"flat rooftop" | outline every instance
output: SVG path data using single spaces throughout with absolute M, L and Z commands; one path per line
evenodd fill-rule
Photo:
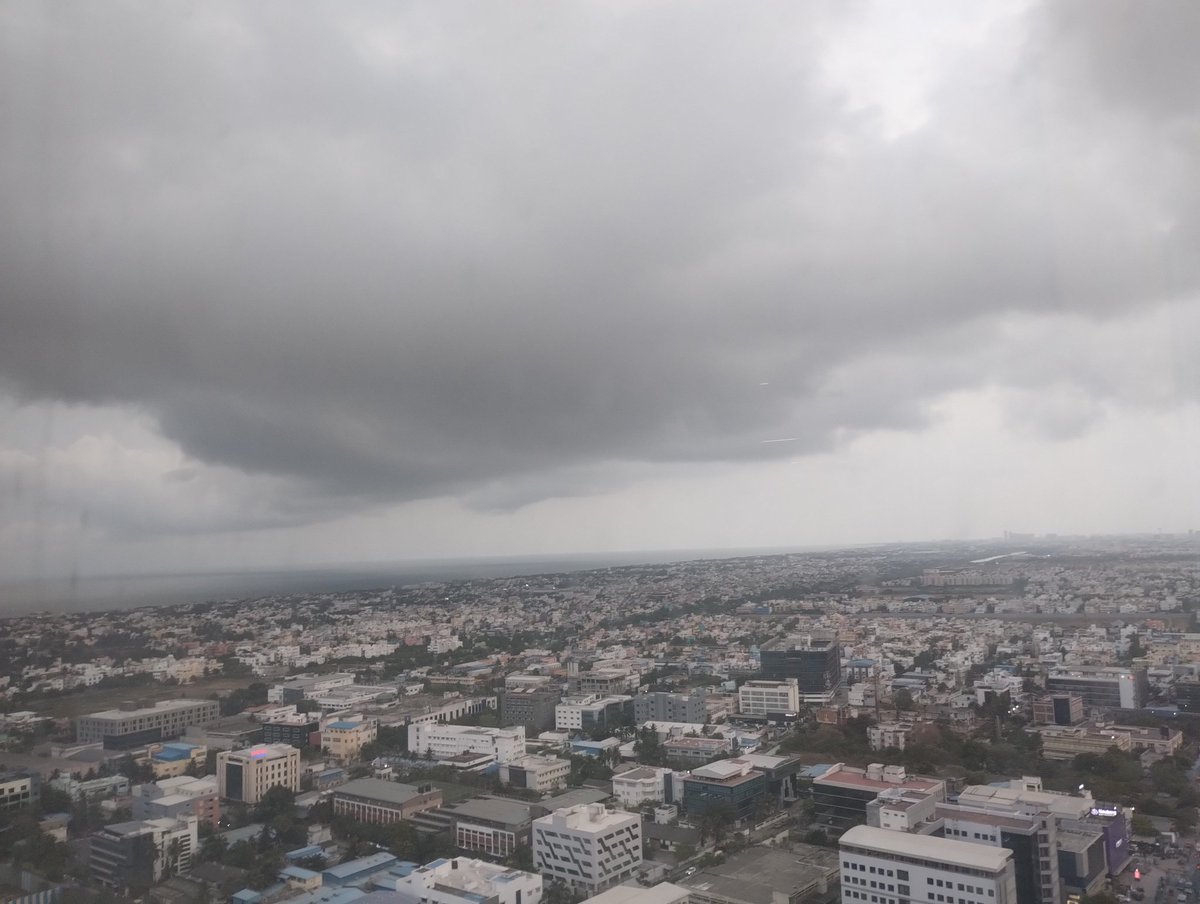
M 786 851 L 767 848 L 749 848 L 728 858 L 724 863 L 707 867 L 679 884 L 688 890 L 752 904 L 774 904 L 776 891 L 789 897 L 811 890 L 823 880 L 828 881 L 837 875 L 839 864 L 838 851 L 799 844 L 796 850 Z
M 151 706 L 132 709 L 116 709 L 83 715 L 79 718 L 106 719 L 115 720 L 162 714 L 179 710 L 189 709 L 199 706 L 215 706 L 217 701 L 192 699 L 178 699 L 174 700 L 159 701 Z
M 932 791 L 943 785 L 942 781 L 934 778 L 906 775 L 903 782 L 892 782 L 881 779 L 874 779 L 856 770 L 835 767 L 823 775 L 815 779 L 813 783 L 829 784 L 841 787 L 867 790 L 882 791 L 890 788 L 906 790 L 919 790 Z
M 901 832 L 864 826 L 856 826 L 844 833 L 839 842 L 841 847 L 851 846 L 881 853 L 893 854 L 926 860 L 933 860 L 990 872 L 1000 871 L 1012 856 L 1009 849 L 937 837 L 912 835 Z
M 372 778 L 360 778 L 348 782 L 334 789 L 335 796 L 348 795 L 400 805 L 407 802 L 421 793 L 416 786 L 407 784 Z
M 519 801 L 498 798 L 480 797 L 466 800 L 445 808 L 445 812 L 452 815 L 457 819 L 468 821 L 472 819 L 483 820 L 509 825 L 522 825 L 530 822 L 534 815 L 531 805 Z

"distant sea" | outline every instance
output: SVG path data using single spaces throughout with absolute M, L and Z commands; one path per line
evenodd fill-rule
M 76 580 L 52 579 L 44 581 L 0 584 L 0 617 L 42 612 L 63 613 L 174 605 L 192 602 L 235 600 L 308 593 L 325 593 L 386 588 L 427 582 L 484 579 L 590 570 L 600 568 L 814 551 L 818 548 L 781 548 L 773 549 L 686 550 L 528 557 L 433 560 L 320 568 L 178 574 L 90 576 Z

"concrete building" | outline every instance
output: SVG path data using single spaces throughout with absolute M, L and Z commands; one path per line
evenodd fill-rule
M 0 810 L 7 811 L 35 807 L 40 800 L 41 778 L 40 774 L 32 770 L 18 770 L 0 773 Z
M 414 756 L 423 756 L 428 752 L 437 760 L 469 753 L 491 755 L 497 763 L 509 762 L 525 755 L 525 726 L 516 726 L 508 728 L 491 728 L 431 723 L 421 723 L 408 725 L 408 747 Z
M 355 676 L 351 673 L 333 673 L 319 676 L 310 674 L 294 676 L 270 688 L 268 692 L 268 703 L 296 704 L 306 700 L 315 700 L 335 689 L 350 686 L 355 683 Z
M 364 746 L 378 737 L 378 723 L 374 720 L 358 720 L 356 721 L 335 721 L 325 726 L 321 731 L 321 743 L 322 751 L 331 757 L 335 762 L 344 765 L 357 761 Z
M 132 790 L 132 814 L 135 820 L 162 819 L 184 819 L 193 815 L 199 824 L 217 828 L 220 817 L 219 787 L 215 775 L 198 778 L 178 776 L 162 779 L 156 782 L 134 786 Z
M 538 875 L 467 857 L 434 860 L 395 881 L 398 904 L 518 904 L 540 904 L 544 881 Z
M 784 680 L 748 680 L 738 688 L 738 710 L 742 715 L 765 717 L 782 714 L 796 714 L 800 708 L 801 700 L 799 685 L 796 679 Z
M 499 858 L 507 857 L 519 847 L 529 843 L 532 824 L 536 814 L 532 806 L 515 800 L 483 797 L 470 799 L 445 808 L 441 812 L 450 818 L 456 846 L 464 850 L 475 851 Z M 539 808 L 536 812 L 545 812 Z
M 638 724 L 648 721 L 692 722 L 705 723 L 708 717 L 705 694 L 697 692 L 689 694 L 662 692 L 653 692 L 638 695 L 633 698 L 633 719 Z
M 320 721 L 318 717 L 305 713 L 291 713 L 281 716 L 277 716 L 262 723 L 263 743 L 268 744 L 280 743 L 303 749 L 318 743 Z
M 507 688 L 498 695 L 498 714 L 499 724 L 503 727 L 519 725 L 524 726 L 529 734 L 536 734 L 555 727 L 555 708 L 560 701 L 562 696 L 558 689 L 539 686 Z
M 1037 814 L 975 810 L 961 805 L 937 804 L 932 818 L 941 826 L 940 835 L 951 839 L 1006 848 L 1013 853 L 1017 904 L 1061 904 L 1057 849 L 1057 820 L 1042 818 Z
M 687 763 L 706 763 L 733 750 L 733 741 L 728 738 L 682 737 L 672 737 L 662 743 L 663 752 L 669 760 Z
M 633 717 L 633 705 L 631 697 L 624 695 L 581 695 L 564 698 L 555 708 L 555 730 L 579 732 L 590 734 L 598 730 L 610 730 L 624 722 L 631 722 Z
M 844 828 L 866 821 L 867 807 L 881 792 L 889 790 L 917 791 L 932 795 L 940 802 L 945 800 L 945 782 L 934 778 L 908 775 L 903 767 L 872 764 L 863 769 L 837 764 L 813 780 L 812 793 L 816 811 L 820 819 L 835 829 Z
M 674 799 L 673 791 L 677 777 L 671 769 L 649 766 L 639 766 L 612 776 L 613 794 L 623 806 L 635 809 L 648 802 L 668 802 Z
M 842 683 L 841 670 L 841 649 L 836 635 L 813 635 L 793 637 L 764 647 L 760 652 L 760 678 L 769 681 L 783 681 L 796 679 L 802 702 L 817 704 L 831 703 Z
M 562 789 L 566 787 L 571 768 L 570 761 L 554 757 L 527 755 L 500 765 L 499 770 L 499 778 L 502 783 L 514 787 L 543 793 Z
M 371 778 L 359 778 L 334 788 L 332 799 L 334 814 L 350 816 L 360 822 L 379 824 L 391 824 L 408 818 L 415 814 L 442 806 L 443 799 L 441 791 L 430 785 L 417 786 Z
M 906 746 L 913 728 L 911 724 L 892 722 L 869 726 L 867 730 L 868 738 L 871 750 L 878 751 L 894 748 L 903 751 Z
M 756 807 L 766 794 L 766 779 L 762 772 L 755 769 L 749 761 L 741 759 L 722 760 L 697 768 L 683 776 L 682 807 L 689 817 L 696 818 L 716 807 L 726 808 L 737 820 L 749 819 L 754 815 Z
M 1139 709 L 1146 705 L 1149 687 L 1146 669 L 1126 667 L 1072 666 L 1051 669 L 1046 676 L 1046 689 L 1048 694 L 1073 693 L 1082 697 L 1085 706 L 1103 709 Z
M 1085 720 L 1084 698 L 1078 694 L 1063 693 L 1042 696 L 1033 702 L 1033 721 L 1037 725 L 1073 726 Z
M 131 746 L 163 740 L 179 738 L 190 725 L 205 726 L 216 722 L 219 717 L 218 703 L 213 700 L 197 700 L 179 699 L 159 702 L 150 707 L 109 710 L 78 717 L 76 724 L 77 739 L 83 743 L 104 742 L 106 747 L 123 750 L 122 742 L 127 742 Z
M 623 668 L 600 668 L 587 672 L 581 672 L 571 677 L 569 682 L 571 693 L 577 695 L 590 695 L 601 696 L 626 695 L 636 690 L 639 680 L 638 674 Z
M 608 810 L 600 803 L 563 809 L 533 821 L 533 845 L 534 867 L 544 878 L 561 881 L 573 890 L 592 895 L 632 878 L 642 861 L 641 819 L 638 815 Z
M 1075 756 L 1085 753 L 1100 755 L 1113 747 L 1123 751 L 1132 750 L 1131 736 L 1127 733 L 1099 727 L 1093 724 L 1086 723 L 1081 725 L 1061 727 L 1057 726 L 1044 726 L 1038 729 L 1042 742 L 1041 756 L 1049 760 L 1073 760 Z
M 838 842 L 841 861 L 841 904 L 899 904 L 915 900 L 931 904 L 1017 904 L 1015 870 L 1011 852 L 1003 848 L 856 825 L 848 830 Z
M 194 816 L 181 819 L 154 819 L 111 824 L 90 835 L 90 866 L 93 878 L 101 885 L 126 893 L 142 893 L 161 879 L 166 871 L 187 873 L 198 844 L 198 821 Z
M 260 746 L 232 751 L 220 751 L 217 756 L 217 773 L 220 797 L 252 804 L 258 803 L 266 792 L 272 787 L 281 786 L 294 791 L 299 790 L 300 751 L 288 745 L 277 744 Z

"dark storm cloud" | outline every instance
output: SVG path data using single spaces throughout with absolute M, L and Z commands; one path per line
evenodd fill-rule
M 1181 91 L 1154 94 L 1191 52 L 1157 29 L 1151 57 L 1122 31 L 1119 4 L 1094 19 L 1069 6 L 1034 11 L 1022 60 L 999 60 L 977 80 L 950 78 L 935 94 L 929 123 L 896 139 L 817 77 L 826 26 L 855 7 L 773 8 L 751 16 L 729 4 L 310 5 L 8 4 L 4 7 L 0 184 L 0 380 L 21 399 L 137 406 L 197 460 L 294 481 L 307 500 L 278 508 L 300 520 L 373 502 L 458 493 L 488 509 L 606 487 L 643 463 L 736 461 L 828 449 L 840 432 L 920 426 L 936 394 L 1022 373 L 1021 350 L 973 334 L 984 354 L 921 353 L 1013 312 L 1110 318 L 1196 289 L 1194 171 L 1179 162 L 1183 143 L 1195 140 L 1195 107 Z M 1171 119 L 1174 137 L 1151 148 L 1129 109 Z M 900 349 L 910 360 L 878 381 L 874 362 Z M 1159 71 L 1123 80 L 1105 69 L 1108 60 Z

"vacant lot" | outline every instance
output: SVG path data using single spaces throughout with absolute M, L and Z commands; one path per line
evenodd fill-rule
M 59 718 L 74 718 L 80 715 L 116 708 L 126 701 L 148 704 L 162 700 L 184 698 L 206 698 L 215 693 L 223 695 L 236 688 L 243 688 L 262 678 L 242 677 L 235 678 L 218 676 L 199 680 L 187 685 L 164 685 L 147 678 L 145 683 L 137 686 L 117 688 L 92 688 L 36 704 L 29 708 Z

